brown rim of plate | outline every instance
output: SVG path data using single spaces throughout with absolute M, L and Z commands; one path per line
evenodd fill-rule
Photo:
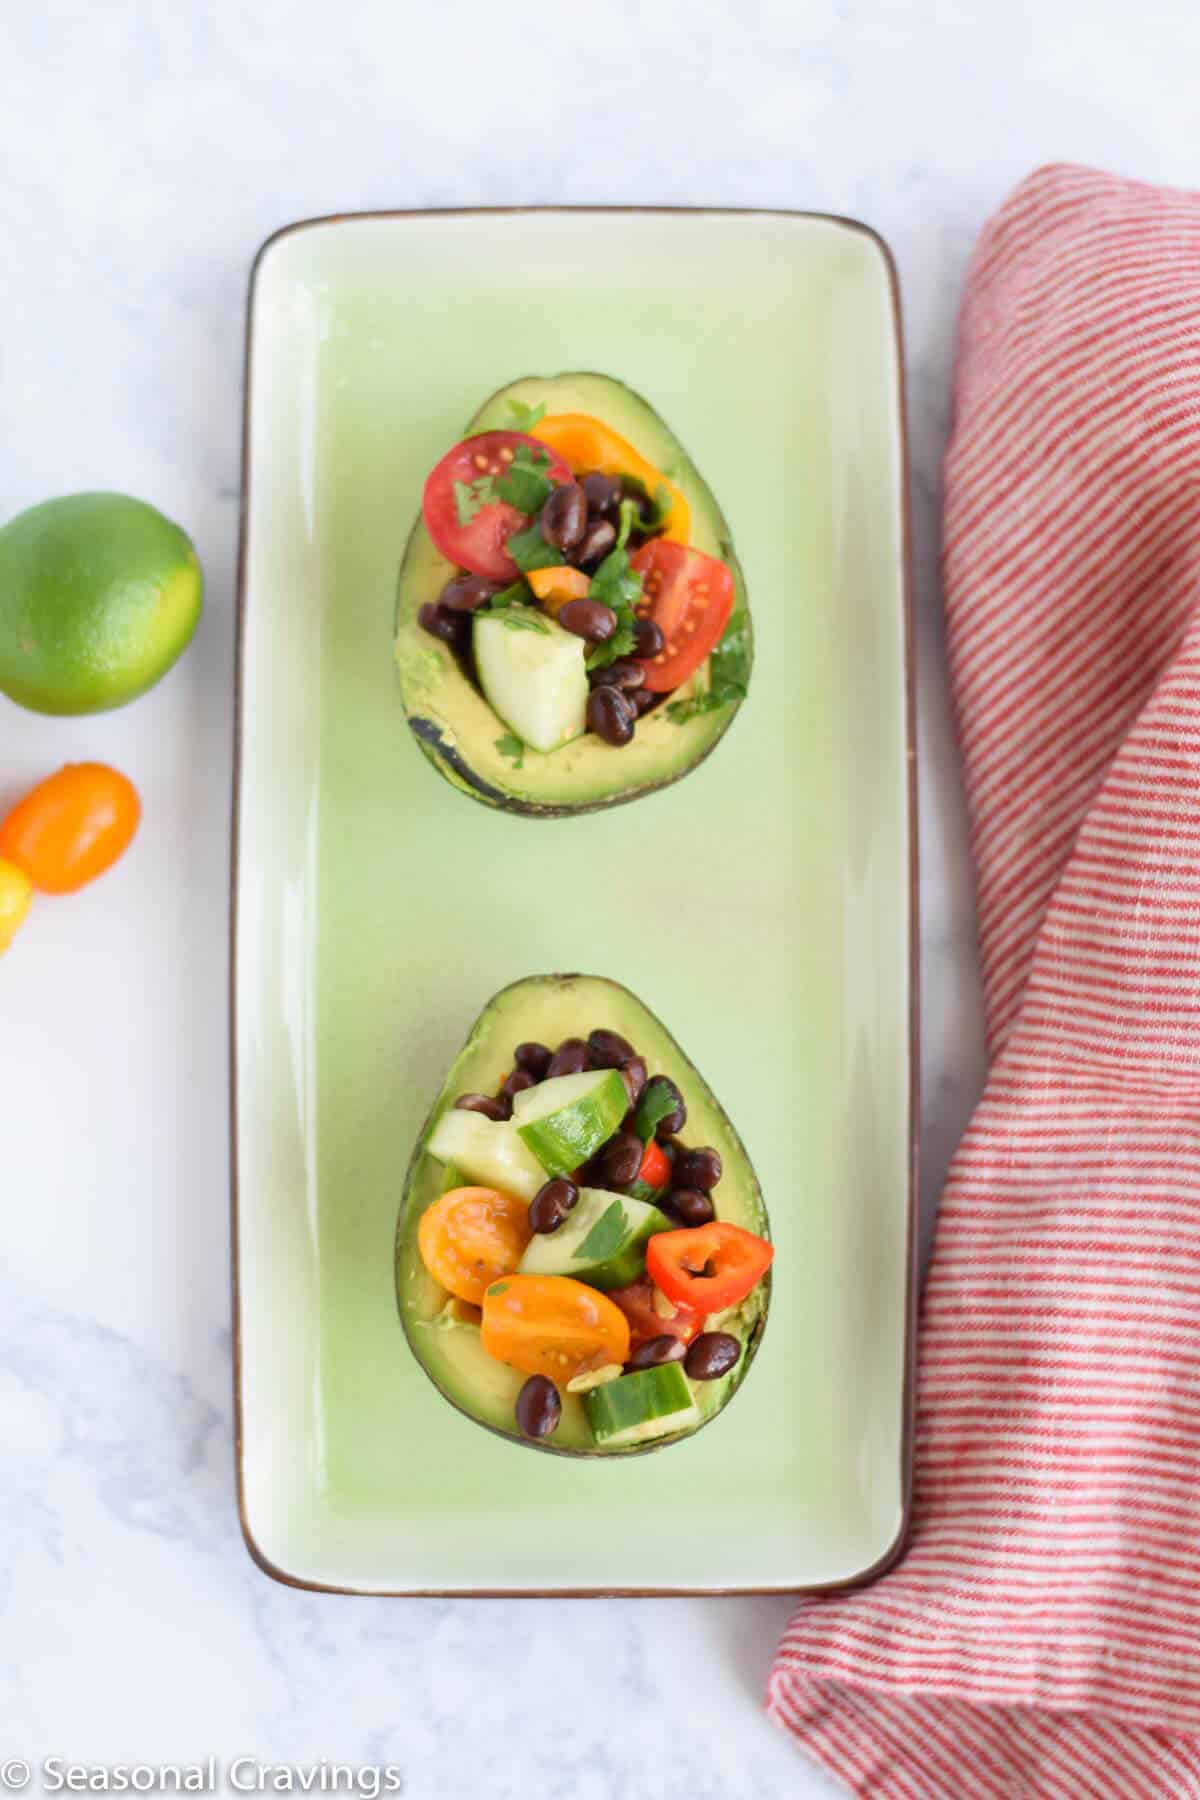
M 887 1572 L 902 1555 L 911 1523 L 915 1405 L 917 1279 L 917 1190 L 919 1143 L 919 857 L 916 770 L 916 700 L 908 425 L 902 313 L 897 269 L 889 245 L 871 226 L 848 216 L 783 208 L 595 205 L 540 205 L 461 208 L 385 209 L 311 217 L 282 226 L 264 240 L 252 260 L 246 307 L 237 573 L 231 855 L 229 1001 L 231 1264 L 235 1460 L 239 1522 L 246 1547 L 255 1564 L 276 1582 L 302 1590 L 359 1597 L 496 1599 L 688 1597 L 837 1593 L 868 1584 Z M 377 219 L 450 218 L 527 215 L 531 213 L 786 218 L 831 223 L 868 238 L 880 252 L 887 277 L 896 350 L 901 471 L 901 576 L 904 631 L 904 671 L 909 863 L 909 1138 L 906 1244 L 905 1338 L 901 1448 L 901 1520 L 893 1543 L 871 1566 L 842 1580 L 799 1587 L 777 1584 L 725 1587 L 386 1589 L 345 1587 L 296 1577 L 271 1562 L 255 1542 L 246 1516 L 242 1417 L 237 1122 L 237 886 L 239 870 L 247 540 L 249 509 L 249 445 L 253 310 L 258 274 L 268 252 L 285 237 L 313 228 Z

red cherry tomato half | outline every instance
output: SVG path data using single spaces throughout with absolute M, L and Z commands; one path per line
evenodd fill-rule
M 706 1225 L 657 1234 L 648 1240 L 646 1258 L 647 1274 L 669 1299 L 706 1315 L 737 1304 L 746 1297 L 769 1268 L 774 1252 L 770 1242 L 728 1222 L 714 1220 Z
M 502 476 L 520 445 L 548 459 L 539 469 L 553 485 L 574 479 L 568 465 L 558 455 L 527 434 L 501 430 L 475 435 L 456 444 L 436 465 L 427 478 L 422 498 L 425 523 L 436 548 L 459 568 L 493 581 L 512 582 L 520 572 L 503 547 L 509 537 L 528 523 L 528 517 L 503 500 L 480 501 L 479 490 L 472 485 Z
M 665 1334 L 673 1336 L 688 1344 L 702 1327 L 703 1314 L 675 1305 L 672 1311 L 654 1303 L 662 1298 L 649 1279 L 644 1278 L 623 1288 L 610 1291 L 608 1296 L 626 1316 L 630 1326 L 631 1348 Z
M 733 610 L 735 595 L 732 573 L 725 563 L 696 550 L 662 538 L 651 540 L 633 555 L 630 566 L 643 577 L 645 601 L 638 614 L 649 617 L 663 630 L 664 648 L 658 657 L 644 661 L 646 689 L 663 694 L 677 688 L 693 674 L 718 642 Z

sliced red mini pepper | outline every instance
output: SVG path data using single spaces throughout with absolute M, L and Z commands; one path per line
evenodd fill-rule
M 730 1223 L 716 1219 L 707 1225 L 656 1234 L 647 1245 L 647 1274 L 671 1301 L 707 1315 L 737 1304 L 748 1295 L 772 1263 L 773 1247 L 768 1241 Z
M 647 1145 L 637 1179 L 653 1189 L 660 1189 L 666 1187 L 670 1181 L 671 1167 L 670 1162 L 657 1142 L 652 1138 Z

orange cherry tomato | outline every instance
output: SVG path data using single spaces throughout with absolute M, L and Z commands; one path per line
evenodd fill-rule
M 661 486 L 670 494 L 671 505 L 663 527 L 665 539 L 687 544 L 690 531 L 690 510 L 683 492 L 617 432 L 594 416 L 576 413 L 546 415 L 533 429 L 533 435 L 564 460 L 576 475 L 594 471 L 612 475 L 629 475 L 641 481 L 652 497 Z
M 482 1302 L 481 1342 L 486 1353 L 526 1374 L 541 1374 L 561 1385 L 584 1369 L 625 1362 L 629 1353 L 630 1329 L 623 1312 L 604 1294 L 568 1277 L 514 1275 L 496 1281 L 487 1289 Z
M 142 811 L 137 791 L 124 775 L 101 763 L 68 764 L 29 792 L 0 824 L 0 854 L 22 868 L 38 890 L 53 894 L 72 893 L 105 872 L 127 849 L 137 829 Z
M 418 1225 L 418 1251 L 427 1270 L 451 1295 L 479 1306 L 490 1283 L 515 1270 L 531 1235 L 527 1203 L 518 1197 L 492 1188 L 464 1186 L 449 1190 L 424 1211 Z

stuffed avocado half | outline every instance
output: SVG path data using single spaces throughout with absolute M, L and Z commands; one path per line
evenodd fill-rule
M 630 991 L 608 980 L 578 974 L 526 978 L 503 990 L 485 1008 L 453 1066 L 426 1122 L 408 1170 L 396 1241 L 396 1287 L 401 1320 L 412 1352 L 443 1396 L 471 1419 L 522 1444 L 578 1456 L 630 1454 L 678 1441 L 720 1413 L 745 1377 L 766 1321 L 772 1253 L 763 1198 L 745 1149 L 712 1092 L 659 1020 Z
M 395 652 L 405 713 L 422 752 L 452 785 L 493 807 L 531 816 L 558 816 L 616 805 L 675 781 L 697 766 L 726 732 L 748 688 L 753 640 L 745 584 L 722 510 L 689 457 L 653 408 L 624 384 L 602 374 L 578 373 L 520 379 L 491 396 L 430 474 L 399 573 Z

